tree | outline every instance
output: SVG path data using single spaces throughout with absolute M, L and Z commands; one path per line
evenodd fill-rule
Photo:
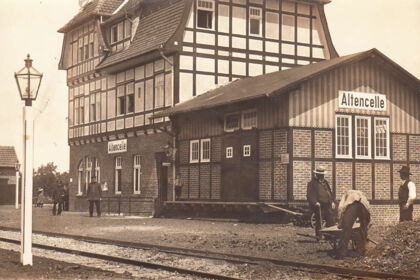
M 69 176 L 68 172 L 61 173 L 57 171 L 57 166 L 52 162 L 50 162 L 45 165 L 42 165 L 35 171 L 33 180 L 34 192 L 35 195 L 40 187 L 44 189 L 44 194 L 51 197 L 55 186 L 58 180 L 61 180 L 64 185 L 68 184 L 69 180 Z

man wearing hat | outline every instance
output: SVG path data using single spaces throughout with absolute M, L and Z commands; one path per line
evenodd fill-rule
M 321 216 L 326 222 L 327 227 L 334 225 L 334 218 L 333 210 L 334 198 L 330 187 L 328 183 L 324 178 L 326 173 L 324 166 L 320 165 L 314 171 L 314 176 L 307 186 L 307 198 L 309 205 L 315 216 L 316 221 L 315 226 L 315 232 L 317 238 L 321 238 L 320 230 L 321 228 Z
M 99 217 L 101 216 L 100 201 L 102 194 L 102 190 L 100 185 L 96 181 L 96 177 L 92 175 L 91 181 L 88 186 L 87 191 L 87 199 L 89 202 L 89 214 L 91 218 L 93 215 L 93 209 L 95 203 L 97 215 Z
M 410 175 L 411 175 L 409 166 L 402 166 L 399 171 L 401 179 L 406 181 L 400 186 L 398 196 L 399 200 L 400 212 L 400 221 L 413 221 L 413 205 L 416 198 L 416 187 L 414 182 L 410 181 Z

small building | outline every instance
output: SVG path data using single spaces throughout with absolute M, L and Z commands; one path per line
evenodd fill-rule
M 0 146 L 0 204 L 15 204 L 16 184 L 16 171 L 15 166 L 18 161 L 14 147 L 10 146 Z
M 269 202 L 288 205 L 306 203 L 306 185 L 313 175 L 312 171 L 321 164 L 327 167 L 327 178 L 338 200 L 347 189 L 355 189 L 363 191 L 371 201 L 373 220 L 397 220 L 399 208 L 397 202 L 398 191 L 401 181 L 398 171 L 402 165 L 409 165 L 413 174 L 412 178 L 420 194 L 420 81 L 376 49 L 372 50 L 336 58 L 308 65 L 249 78 L 240 79 L 196 97 L 157 114 L 156 117 L 170 117 L 176 137 L 177 152 L 177 169 L 184 184 L 180 201 L 165 203 L 169 205 L 203 202 L 208 204 L 222 202 Z M 415 207 L 415 216 L 420 217 L 420 207 Z

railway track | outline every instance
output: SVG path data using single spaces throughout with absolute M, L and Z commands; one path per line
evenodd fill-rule
M 355 277 L 365 279 L 419 279 L 414 276 L 389 273 L 374 271 L 359 270 L 345 267 L 308 263 L 282 259 L 265 258 L 259 257 L 212 252 L 203 251 L 192 249 L 178 248 L 140 243 L 136 243 L 73 235 L 44 232 L 38 231 L 34 233 L 57 238 L 68 238 L 85 242 L 123 247 L 132 249 L 149 250 L 157 250 L 160 252 L 165 253 L 212 260 L 217 260 L 240 264 L 247 264 L 258 265 L 264 263 L 270 263 L 278 266 L 287 267 L 292 267 L 309 273 L 322 274 L 332 274 L 344 278 L 351 278 Z M 179 267 L 112 256 L 65 248 L 33 243 L 34 247 L 46 250 L 50 250 L 113 262 L 153 269 L 157 269 L 209 279 L 243 279 L 234 277 L 188 269 Z M 20 244 L 19 240 L 0 237 L 0 241 L 16 244 Z M 0 227 L 0 231 L 19 232 L 15 228 Z

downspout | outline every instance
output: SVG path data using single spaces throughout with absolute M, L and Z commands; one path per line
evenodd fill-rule
M 176 129 L 174 129 L 174 124 L 171 119 L 171 129 L 173 133 L 169 134 L 172 136 L 172 145 L 174 153 L 172 156 L 172 200 L 175 201 L 175 188 L 176 170 L 176 166 L 175 166 L 177 154 L 176 153 L 177 149 L 176 140 L 177 136 Z M 159 45 L 159 52 L 161 56 L 165 61 L 171 65 L 171 76 L 172 76 L 171 80 L 172 98 L 172 102 L 171 107 L 175 106 L 174 105 L 174 64 L 169 59 L 163 52 L 163 45 Z

